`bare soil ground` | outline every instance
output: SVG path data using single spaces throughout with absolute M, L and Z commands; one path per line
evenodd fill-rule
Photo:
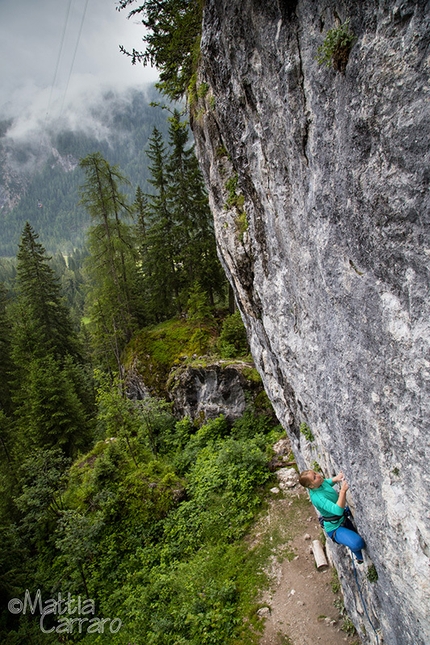
M 311 550 L 312 541 L 316 539 L 323 541 L 323 534 L 316 515 L 307 494 L 300 485 L 274 495 L 267 512 L 256 528 L 252 540 L 268 539 L 273 545 L 268 572 L 272 581 L 271 588 L 262 593 L 259 614 L 264 622 L 264 630 L 259 645 L 346 645 L 360 645 L 359 636 L 343 630 L 353 627 L 347 616 L 343 614 L 343 601 L 335 570 L 331 566 L 322 571 L 316 568 L 314 556 Z

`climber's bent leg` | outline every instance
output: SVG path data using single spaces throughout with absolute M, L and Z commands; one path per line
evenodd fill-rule
M 358 560 L 362 561 L 363 559 L 362 551 L 361 550 L 365 547 L 365 543 L 362 537 L 358 533 L 351 529 L 341 526 L 336 531 L 328 533 L 329 537 L 331 537 L 336 543 L 344 545 L 351 549 L 352 552 Z

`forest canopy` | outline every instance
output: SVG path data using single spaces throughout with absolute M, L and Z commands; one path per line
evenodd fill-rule
M 229 422 L 223 417 L 193 420 L 176 416 L 159 379 L 166 379 L 178 360 L 194 360 L 198 350 L 213 360 L 249 360 L 249 349 L 239 312 L 229 312 L 227 284 L 217 256 L 211 213 L 186 122 L 176 109 L 169 118 L 167 141 L 155 126 L 147 144 L 150 191 L 136 186 L 133 195 L 128 178 L 99 152 L 88 154 L 79 161 L 82 173 L 81 204 L 90 219 L 85 249 L 49 257 L 36 229 L 27 221 L 23 227 L 16 259 L 1 263 L 0 304 L 0 511 L 2 539 L 0 543 L 0 640 L 7 645 L 74 642 L 91 643 L 215 644 L 254 641 L 258 622 L 254 609 L 254 596 L 264 577 L 259 563 L 266 545 L 250 552 L 244 537 L 261 505 L 270 475 L 271 446 L 281 433 L 269 404 L 250 399 L 243 417 Z M 149 393 L 141 399 L 127 395 L 126 370 L 142 356 Z

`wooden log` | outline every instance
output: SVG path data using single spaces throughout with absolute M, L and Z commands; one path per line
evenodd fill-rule
M 319 570 L 328 567 L 328 564 L 323 547 L 319 540 L 313 540 L 312 545 L 312 549 L 317 569 Z

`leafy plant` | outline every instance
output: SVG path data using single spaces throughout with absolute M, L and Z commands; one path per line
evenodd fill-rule
M 244 195 L 237 192 L 238 180 L 237 172 L 227 180 L 225 184 L 225 187 L 228 192 L 228 196 L 225 205 L 225 209 L 234 208 L 236 209 L 237 215 L 235 221 L 240 240 L 243 241 L 243 236 L 249 225 L 247 215 L 244 206 L 245 199 Z
M 336 71 L 344 72 L 347 64 L 351 48 L 356 38 L 350 30 L 350 23 L 349 19 L 342 24 L 333 28 L 328 31 L 323 43 L 318 49 L 318 53 L 317 62 L 321 65 L 329 67 L 333 66 Z
M 374 564 L 370 565 L 366 575 L 367 575 L 367 579 L 372 583 L 376 582 L 378 579 L 378 574 L 375 566 L 373 565 Z
M 342 632 L 343 631 L 349 636 L 355 635 L 356 631 L 355 626 L 349 617 L 344 617 L 341 628 Z
M 315 439 L 313 434 L 311 430 L 308 425 L 304 422 L 303 421 L 300 425 L 300 432 L 309 442 L 313 442 Z
M 341 587 L 337 571 L 333 568 L 332 574 L 332 578 L 330 583 L 332 591 L 336 594 L 340 591 Z
M 234 358 L 238 356 L 243 356 L 249 354 L 249 347 L 245 328 L 239 311 L 238 310 L 226 318 L 223 322 L 218 344 L 220 353 L 223 358 Z

